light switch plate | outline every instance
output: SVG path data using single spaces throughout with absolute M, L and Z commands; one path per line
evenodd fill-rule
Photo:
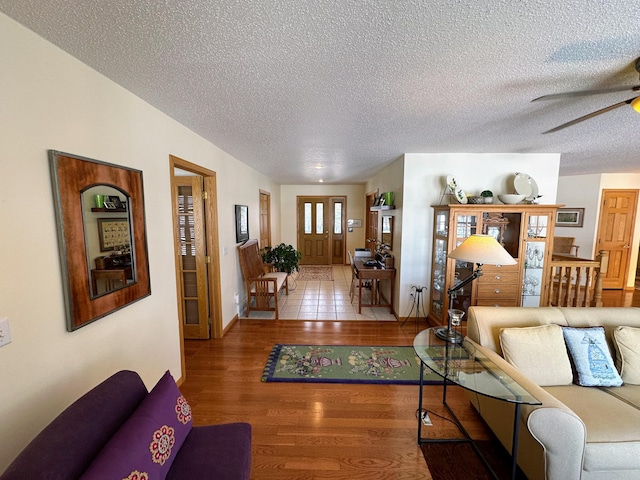
M 4 346 L 11 343 L 11 335 L 9 326 L 9 322 L 8 318 L 4 317 L 0 319 L 0 347 Z

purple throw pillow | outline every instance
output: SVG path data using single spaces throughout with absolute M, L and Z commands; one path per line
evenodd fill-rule
M 164 479 L 178 451 L 184 442 L 192 427 L 192 419 L 190 406 L 180 392 L 171 374 L 167 371 L 135 411 L 110 440 L 83 475 L 80 480 L 133 480 Z

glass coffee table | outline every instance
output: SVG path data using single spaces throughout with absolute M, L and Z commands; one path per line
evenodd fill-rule
M 429 443 L 459 441 L 469 441 L 494 477 L 498 478 L 481 453 L 475 443 L 448 404 L 446 398 L 448 385 L 458 385 L 472 392 L 506 402 L 513 403 L 515 407 L 513 428 L 512 451 L 511 478 L 516 478 L 520 406 L 523 404 L 538 405 L 542 403 L 520 385 L 516 381 L 480 352 L 466 339 L 460 343 L 450 343 L 442 340 L 436 336 L 436 328 L 429 328 L 418 333 L 414 340 L 414 349 L 421 361 L 420 379 L 418 427 L 418 444 Z M 460 439 L 422 439 L 422 424 L 424 373 L 425 366 L 443 378 L 443 404 L 449 412 L 454 422 L 465 437 Z

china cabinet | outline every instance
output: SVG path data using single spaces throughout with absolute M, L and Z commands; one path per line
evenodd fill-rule
M 429 322 L 435 325 L 445 325 L 449 303 L 447 290 L 471 275 L 474 268 L 473 264 L 447 258 L 449 253 L 472 234 L 487 234 L 496 238 L 516 261 L 515 265 L 504 266 L 483 265 L 484 275 L 457 292 L 452 307 L 466 312 L 470 305 L 503 306 L 540 306 L 546 287 L 543 272 L 551 257 L 556 209 L 562 205 L 517 204 L 513 205 L 477 204 L 434 205 L 434 219 L 431 287 L 429 309 Z

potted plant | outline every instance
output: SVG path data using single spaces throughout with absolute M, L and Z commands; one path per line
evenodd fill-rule
M 292 246 L 282 243 L 274 247 L 269 246 L 262 248 L 260 252 L 264 263 L 267 264 L 272 264 L 276 271 L 285 272 L 289 275 L 295 271 L 299 271 L 299 264 L 302 254 Z
M 480 193 L 481 197 L 483 197 L 484 201 L 484 203 L 489 204 L 491 204 L 493 201 L 493 195 L 492 191 L 488 190 L 485 190 Z

